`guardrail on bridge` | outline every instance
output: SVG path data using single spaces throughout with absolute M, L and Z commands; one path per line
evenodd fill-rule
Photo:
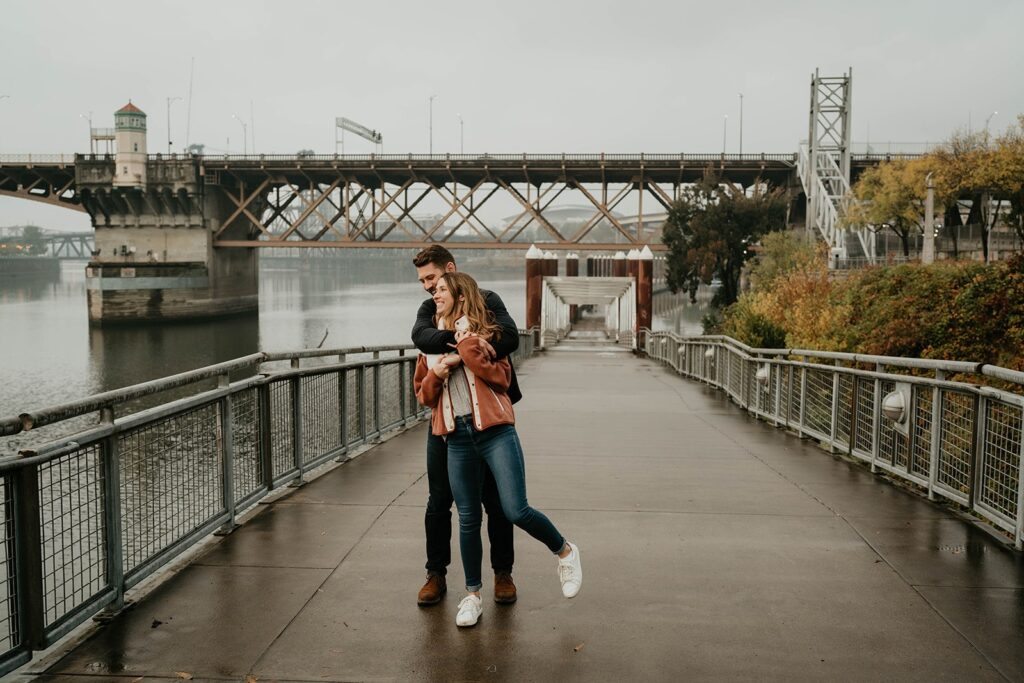
M 100 413 L 99 423 L 0 460 L 0 508 L 5 536 L 0 546 L 0 676 L 11 671 L 101 611 L 121 609 L 125 592 L 212 533 L 233 529 L 237 515 L 277 489 L 302 482 L 304 474 L 379 438 L 384 432 L 414 425 L 428 414 L 416 401 L 412 381 L 416 357 L 412 346 L 384 346 L 277 353 L 261 353 L 50 408 L 0 420 L 0 438 Z M 129 402 L 216 379 L 217 387 L 117 418 L 114 411 Z M 534 331 L 520 331 L 520 347 L 511 359 L 517 364 L 534 353 Z M 230 373 L 257 372 L 254 376 L 231 382 Z
M 667 332 L 648 333 L 645 352 L 684 376 L 705 382 L 726 392 L 735 403 L 774 426 L 792 429 L 829 447 L 833 453 L 841 452 L 926 490 L 929 498 L 955 502 L 1011 536 L 1018 551 L 1024 546 L 1024 438 L 1024 396 L 1018 393 L 945 378 L 949 375 L 983 377 L 1024 386 L 1024 373 L 995 366 L 965 362 L 875 356 L 796 349 L 754 349 L 726 336 L 681 337 Z

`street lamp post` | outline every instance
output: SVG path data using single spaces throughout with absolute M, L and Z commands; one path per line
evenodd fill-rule
M 461 113 L 457 113 L 460 125 L 460 154 L 464 154 L 464 121 Z
M 925 224 L 923 238 L 921 260 L 922 264 L 930 264 L 934 262 L 935 256 L 934 210 L 934 187 L 932 177 L 933 173 L 929 172 L 926 177 Z
M 89 130 L 90 154 L 95 154 L 94 143 L 92 135 L 92 110 L 87 114 L 79 114 L 79 117 L 86 120 Z
M 173 102 L 183 99 L 180 97 L 167 97 L 167 142 L 168 154 L 170 155 L 172 150 L 171 129 L 171 105 Z
M 435 95 L 429 95 L 429 122 L 428 126 L 429 132 L 428 146 L 429 154 L 432 155 L 432 107 L 434 99 L 438 96 Z
M 986 118 L 985 125 L 985 130 L 986 134 L 988 133 L 989 125 L 990 122 L 993 117 L 998 114 L 998 111 L 994 111 Z
M 243 154 L 248 154 L 248 126 L 243 119 L 234 114 L 231 116 L 240 123 L 243 129 Z
M 739 113 L 740 116 L 739 121 L 739 154 L 742 155 L 743 151 L 743 93 L 739 93 L 740 112 Z
M 723 141 L 722 154 L 724 158 L 726 151 L 727 129 L 727 125 L 728 115 L 726 114 L 723 118 Z

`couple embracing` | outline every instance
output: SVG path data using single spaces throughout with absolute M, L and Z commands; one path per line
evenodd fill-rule
M 518 526 L 555 553 L 563 596 L 573 598 L 581 588 L 582 576 L 579 548 L 565 539 L 547 517 L 527 503 L 523 451 L 516 431 L 513 404 L 521 397 L 509 356 L 518 346 L 518 330 L 496 293 L 481 290 L 473 278 L 457 271 L 453 255 L 441 245 L 431 245 L 413 258 L 420 284 L 432 297 L 421 304 L 411 338 L 421 352 L 413 379 L 418 400 L 432 410 L 427 446 L 428 501 L 425 517 L 428 580 L 418 595 L 419 605 L 437 604 L 446 592 L 446 570 L 450 562 L 451 510 L 453 499 L 459 514 L 459 543 L 467 593 L 459 605 L 456 622 L 459 627 L 475 626 L 482 613 L 482 580 L 481 503 L 487 511 L 492 567 L 495 573 L 494 600 L 500 603 L 516 602 L 517 594 L 511 575 L 514 557 L 512 524 Z

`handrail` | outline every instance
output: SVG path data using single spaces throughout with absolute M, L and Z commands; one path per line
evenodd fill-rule
M 64 436 L 40 435 L 42 442 L 0 461 L 0 525 L 6 530 L 7 566 L 18 571 L 0 571 L 0 590 L 10 598 L 0 608 L 0 677 L 30 659 L 33 651 L 47 647 L 102 610 L 123 608 L 125 592 L 212 533 L 234 529 L 239 514 L 279 488 L 301 484 L 308 473 L 333 461 L 340 463 L 385 437 L 421 422 L 428 413 L 412 393 L 416 357 L 407 353 L 413 346 L 389 345 L 258 353 L 1 420 L 5 435 L 50 424 L 100 409 L 103 419 Z M 116 418 L 112 408 L 121 402 L 215 378 L 218 384 Z M 521 330 L 516 363 L 533 353 L 535 331 Z M 270 368 L 230 383 L 229 373 L 288 360 L 286 369 Z M 300 363 L 309 358 L 329 358 L 331 363 Z
M 123 403 L 260 365 L 266 362 L 351 354 L 398 351 L 413 349 L 412 345 L 389 345 L 385 346 L 363 346 L 332 349 L 308 349 L 291 352 L 262 352 L 166 377 L 105 392 L 67 403 L 24 412 L 18 415 L 0 418 L 0 437 L 13 435 L 35 428 L 113 407 Z
M 678 373 L 725 391 L 735 403 L 759 418 L 818 441 L 833 453 L 842 453 L 926 490 L 929 499 L 943 498 L 961 505 L 1011 536 L 1017 549 L 1024 547 L 1024 392 L 971 383 L 969 375 L 990 377 L 1024 387 L 1024 372 L 992 365 L 961 361 L 895 357 L 799 349 L 757 349 L 722 335 L 681 336 L 668 332 L 648 333 L 645 350 L 649 356 L 672 367 Z M 902 368 L 934 371 L 934 376 L 893 372 Z M 857 365 L 875 365 L 871 370 Z M 957 375 L 949 380 L 945 373 Z
M 147 155 L 149 161 L 176 160 L 195 160 L 206 163 L 225 161 L 248 162 L 307 161 L 352 162 L 381 161 L 416 161 L 459 162 L 497 161 L 570 161 L 632 162 L 636 161 L 673 162 L 783 162 L 794 164 L 798 162 L 799 153 L 755 153 L 751 154 L 691 153 L 529 153 L 435 154 L 315 154 L 308 155 L 288 154 L 217 154 L 197 155 L 181 153 L 161 154 Z M 0 154 L 0 164 L 52 164 L 73 165 L 76 160 L 91 161 L 113 161 L 116 155 L 104 153 L 53 154 Z M 853 162 L 877 162 L 895 159 L 913 159 L 923 155 L 911 153 L 872 153 L 850 155 Z
M 724 342 L 753 356 L 774 357 L 801 356 L 843 361 L 851 363 L 871 364 L 911 369 L 937 370 L 950 373 L 983 375 L 1024 386 L 1024 372 L 981 362 L 900 357 L 794 348 L 755 348 L 726 335 L 677 335 L 682 341 L 699 342 Z

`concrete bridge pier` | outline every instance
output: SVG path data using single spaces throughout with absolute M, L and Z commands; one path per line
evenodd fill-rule
M 91 324 L 191 319 L 254 312 L 258 310 L 258 258 L 256 249 L 214 249 L 213 236 L 230 215 L 232 208 L 220 188 L 203 188 L 196 165 L 189 159 L 148 163 L 150 180 L 145 187 L 115 187 L 108 183 L 114 166 L 111 162 L 83 161 L 76 164 L 79 186 L 96 231 L 95 249 L 86 270 L 89 317 Z M 231 229 L 242 239 L 246 237 L 247 225 Z
M 144 183 L 127 186 L 114 184 L 116 162 L 108 157 L 86 157 L 76 161 L 76 180 L 95 229 L 95 248 L 86 270 L 89 317 L 92 324 L 191 319 L 254 312 L 258 310 L 258 258 L 256 249 L 214 249 L 213 237 L 233 212 L 233 207 L 219 186 L 204 186 L 197 164 L 191 158 L 147 160 Z M 249 221 L 236 221 L 226 234 L 234 233 L 240 239 L 248 237 Z
M 258 250 L 241 248 L 214 249 L 213 238 L 228 220 L 232 225 L 221 235 L 228 239 L 251 239 L 256 228 L 235 206 L 215 178 L 204 177 L 198 161 L 191 157 L 149 157 L 146 152 L 146 115 L 131 103 L 115 113 L 117 155 L 85 155 L 76 158 L 75 177 L 82 204 L 90 215 L 95 232 L 95 247 L 86 271 L 89 317 L 91 324 L 190 319 L 254 312 L 258 310 Z M 258 200 L 247 209 L 250 216 L 262 212 Z

